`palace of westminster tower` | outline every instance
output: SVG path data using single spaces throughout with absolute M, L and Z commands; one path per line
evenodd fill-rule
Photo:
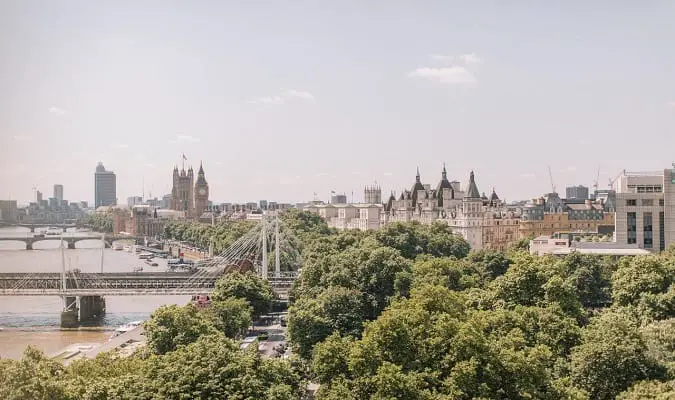
M 195 218 L 199 218 L 208 206 L 209 188 L 205 175 L 201 162 L 195 183 L 193 168 L 189 167 L 187 171 L 184 168 L 179 171 L 176 165 L 173 171 L 173 186 L 169 206 L 170 209 L 185 212 L 186 217 Z

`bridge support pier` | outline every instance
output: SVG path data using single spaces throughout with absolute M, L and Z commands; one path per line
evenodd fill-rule
M 80 308 L 79 306 L 79 318 L 80 322 L 91 322 L 102 318 L 105 312 L 106 305 L 105 300 L 102 296 L 81 296 L 79 299 Z
M 61 313 L 61 328 L 77 328 L 79 325 L 78 316 L 77 297 L 64 297 L 64 309 Z
M 33 233 L 35 232 L 35 227 L 33 226 L 30 227 L 30 232 Z
M 76 249 L 75 242 L 76 241 L 72 241 L 71 240 L 67 241 L 67 248 L 70 249 Z
M 27 242 L 26 245 L 26 250 L 33 250 L 33 242 Z

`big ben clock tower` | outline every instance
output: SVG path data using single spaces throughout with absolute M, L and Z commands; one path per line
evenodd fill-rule
M 197 218 L 201 217 L 202 213 L 206 210 L 208 203 L 209 189 L 207 181 L 206 181 L 204 172 L 201 162 L 200 167 L 198 173 L 196 182 L 194 188 L 194 216 Z

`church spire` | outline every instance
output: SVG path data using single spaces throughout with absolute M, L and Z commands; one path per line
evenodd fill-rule
M 447 178 L 447 174 L 446 165 L 444 161 L 443 166 L 442 175 L 442 179 L 446 180 Z
M 417 167 L 416 177 L 416 181 L 417 183 L 421 183 L 421 179 L 420 174 L 419 167 Z

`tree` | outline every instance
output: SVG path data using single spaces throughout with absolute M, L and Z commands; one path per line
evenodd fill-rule
M 180 345 L 187 345 L 196 341 L 200 336 L 208 334 L 217 333 L 216 329 L 194 304 L 190 303 L 182 307 L 174 305 L 162 306 L 153 313 L 150 319 L 144 323 L 145 333 L 149 347 L 155 354 L 163 354 L 173 351 Z
M 245 299 L 251 307 L 253 317 L 258 317 L 268 312 L 271 306 L 273 297 L 273 293 L 268 281 L 252 272 L 241 273 L 239 272 L 233 272 L 225 275 L 217 281 L 216 286 L 211 295 L 215 302 L 229 298 L 234 298 Z
M 453 256 L 457 258 L 464 258 L 469 252 L 470 246 L 461 236 L 455 235 L 447 224 L 440 222 L 436 222 L 430 225 L 423 225 L 418 222 L 406 223 L 397 222 L 387 225 L 376 232 L 375 237 L 380 244 L 386 246 L 399 250 L 402 256 L 409 259 L 413 259 L 422 254 L 429 254 L 436 257 L 442 257 Z
M 222 332 L 229 338 L 235 338 L 241 336 L 251 324 L 251 318 L 252 308 L 246 300 L 232 297 L 221 300 L 213 300 L 208 310 L 212 322 L 215 328 Z
M 615 398 L 618 400 L 667 400 L 675 398 L 675 381 L 672 380 L 664 382 L 651 380 L 639 382 L 630 387 L 627 391 L 621 393 Z
M 20 361 L 10 360 L 0 360 L 0 398 L 9 400 L 38 399 L 66 399 L 63 388 L 58 383 L 57 378 L 63 374 L 64 370 L 62 365 L 45 357 L 41 351 L 29 345 L 24 351 L 23 356 Z
M 287 334 L 297 353 L 302 357 L 306 359 L 310 357 L 314 345 L 329 336 L 332 332 L 330 324 L 323 311 L 323 307 L 320 301 L 316 299 L 307 297 L 301 297 L 296 303 L 289 307 L 288 314 L 288 329 Z
M 338 332 L 334 332 L 323 341 L 319 343 L 314 347 L 311 365 L 312 372 L 315 376 L 318 383 L 323 384 L 327 384 L 336 379 L 349 377 L 348 356 L 353 340 L 350 336 L 342 337 Z
M 667 366 L 671 372 L 675 372 L 675 317 L 671 319 L 653 322 L 640 328 L 640 332 L 647 347 L 649 356 L 656 360 L 660 363 Z
M 637 257 L 629 259 L 623 258 L 612 278 L 613 282 L 613 291 L 612 295 L 615 302 L 619 305 L 623 305 L 636 304 L 643 294 L 647 293 L 658 294 L 666 291 L 673 281 L 673 269 L 669 267 L 669 263 L 664 262 L 664 259 L 658 256 L 650 255 L 651 256 Z
M 647 347 L 638 331 L 637 324 L 625 315 L 611 312 L 606 312 L 593 320 L 583 331 L 581 344 L 572 350 L 570 367 L 571 371 L 570 375 L 574 384 L 588 392 L 592 399 L 612 399 L 621 392 L 639 380 L 659 378 L 663 373 L 663 369 L 649 356 Z
M 180 348 L 163 356 L 154 356 L 148 362 L 145 373 L 150 386 L 145 390 L 154 394 L 154 398 L 171 399 L 201 398 L 208 399 L 270 399 L 279 394 L 283 400 L 290 395 L 297 399 L 301 393 L 299 376 L 292 371 L 288 363 L 271 360 L 261 360 L 257 350 L 240 352 L 238 344 L 220 335 L 201 336 L 196 342 Z

